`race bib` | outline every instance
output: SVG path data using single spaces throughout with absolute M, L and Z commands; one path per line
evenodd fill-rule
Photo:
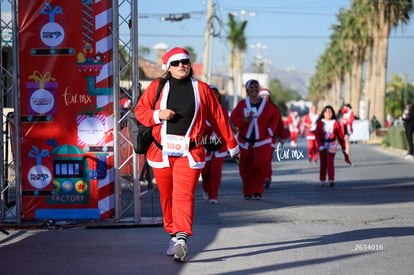
M 336 142 L 331 142 L 329 143 L 328 152 L 331 153 L 336 153 L 337 149 L 337 147 Z
M 176 156 L 182 156 L 186 154 L 188 152 L 189 148 L 190 141 L 189 137 L 178 136 L 174 135 L 166 135 L 162 140 L 162 147 L 163 147 L 162 151 L 163 155 Z
M 255 107 L 251 107 L 253 108 L 245 108 L 244 111 L 244 115 L 245 117 L 249 117 L 251 115 L 253 117 L 257 117 L 257 108 Z

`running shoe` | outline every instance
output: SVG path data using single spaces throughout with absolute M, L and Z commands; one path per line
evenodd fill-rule
M 256 193 L 255 192 L 254 197 L 256 200 L 261 200 L 262 199 L 262 195 L 258 193 Z
M 208 200 L 208 192 L 203 191 L 203 198 L 204 200 Z
M 212 204 L 218 204 L 218 200 L 216 199 L 209 199 L 209 203 Z
M 169 246 L 167 250 L 166 251 L 166 255 L 171 256 L 175 255 L 174 254 L 174 247 L 177 241 L 177 238 L 175 237 L 171 237 L 173 238 L 170 238 Z
M 185 240 L 179 239 L 176 243 L 174 247 L 174 261 L 183 263 L 186 261 L 187 251 L 188 249 Z

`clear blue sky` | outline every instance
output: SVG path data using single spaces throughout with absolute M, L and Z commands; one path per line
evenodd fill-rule
M 220 37 L 214 38 L 213 47 L 213 70 L 224 70 L 228 65 L 229 44 L 225 38 L 227 34 L 228 12 L 234 12 L 238 14 L 243 10 L 257 15 L 244 17 L 248 21 L 245 33 L 248 45 L 266 45 L 260 51 L 261 55 L 270 61 L 272 66 L 279 68 L 294 68 L 300 71 L 314 73 L 317 60 L 323 52 L 329 41 L 329 37 L 332 33 L 331 26 L 337 23 L 336 16 L 341 8 L 345 8 L 350 6 L 349 0 L 237 0 L 215 0 L 217 16 L 223 21 L 223 27 Z M 156 44 L 160 42 L 167 44 L 169 48 L 177 46 L 192 46 L 197 54 L 197 62 L 202 62 L 204 42 L 204 31 L 206 23 L 207 0 L 153 0 L 149 1 L 138 1 L 138 13 L 139 45 L 151 48 Z M 411 23 L 402 30 L 401 27 L 392 31 L 389 48 L 388 69 L 389 74 L 407 74 L 410 81 L 414 83 L 414 23 Z M 160 18 L 171 13 L 191 13 L 191 18 L 176 22 L 166 21 L 162 22 Z M 246 67 L 250 66 L 257 52 L 257 47 L 248 48 L 244 61 Z M 152 49 L 153 54 L 147 58 L 155 60 L 155 51 Z

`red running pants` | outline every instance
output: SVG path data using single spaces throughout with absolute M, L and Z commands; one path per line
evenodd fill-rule
M 204 169 L 202 171 L 203 186 L 203 190 L 207 193 L 208 193 L 208 199 L 217 199 L 218 197 L 218 191 L 221 183 L 222 173 L 222 167 L 224 162 L 224 158 L 222 157 L 218 158 L 213 154 L 211 160 L 206 162 Z
M 170 167 L 162 168 L 153 168 L 155 178 L 160 194 L 160 200 L 163 213 L 164 229 L 165 227 L 166 232 L 175 234 L 178 232 L 184 232 L 191 236 L 192 234 L 192 227 L 194 215 L 194 196 L 201 170 L 202 169 L 193 169 L 189 167 L 189 161 L 187 157 L 169 157 Z
M 334 181 L 334 163 L 335 153 L 328 153 L 326 149 L 319 152 L 320 158 L 320 181 L 325 182 L 326 180 L 326 174 L 328 174 L 328 180 L 330 181 Z
M 267 156 L 269 155 L 269 150 L 273 150 L 270 143 L 254 148 L 251 146 L 246 150 L 240 147 L 240 157 L 239 170 L 243 183 L 243 194 L 253 196 L 254 193 L 262 194 L 264 189 L 265 167 L 269 164 L 269 160 Z

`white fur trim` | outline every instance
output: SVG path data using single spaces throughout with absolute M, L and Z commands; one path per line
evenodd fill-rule
M 159 117 L 160 110 L 156 110 L 155 112 L 154 110 L 153 117 L 154 121 L 156 124 L 160 124 L 161 122 L 160 118 Z
M 162 69 L 167 71 L 170 66 L 171 61 L 174 61 L 184 59 L 190 59 L 190 56 L 184 53 L 178 53 L 180 54 L 176 54 L 172 56 L 168 59 L 167 64 L 162 64 Z

